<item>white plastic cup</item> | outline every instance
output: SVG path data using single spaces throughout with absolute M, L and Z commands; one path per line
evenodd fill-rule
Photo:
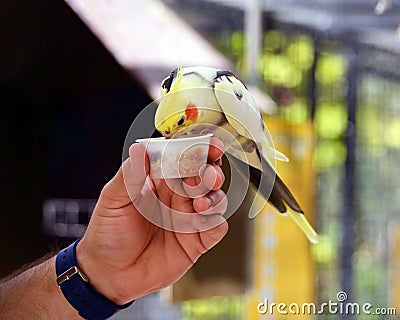
M 206 165 L 210 140 L 212 133 L 209 133 L 204 135 L 189 135 L 179 138 L 165 139 L 164 137 L 156 138 L 150 138 L 138 139 L 135 141 L 142 144 L 146 147 L 148 156 L 150 161 L 150 177 L 164 179 L 189 177 L 198 176 L 202 167 Z

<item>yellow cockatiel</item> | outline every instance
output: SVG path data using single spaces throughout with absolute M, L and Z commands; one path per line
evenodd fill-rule
M 172 138 L 191 133 L 211 132 L 224 143 L 226 152 L 235 157 L 239 170 L 239 172 L 245 163 L 250 181 L 265 200 L 269 201 L 280 213 L 289 215 L 303 231 L 312 243 L 317 243 L 318 239 L 317 234 L 305 217 L 302 209 L 288 188 L 276 173 L 269 159 L 288 160 L 286 156 L 274 149 L 257 106 L 252 96 L 243 83 L 231 72 L 209 67 L 197 66 L 195 67 L 177 68 L 164 79 L 161 85 L 162 97 L 155 115 L 155 127 L 165 138 Z

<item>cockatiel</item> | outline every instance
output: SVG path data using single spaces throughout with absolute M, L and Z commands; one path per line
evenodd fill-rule
M 288 188 L 276 173 L 269 159 L 270 158 L 287 161 L 286 156 L 274 149 L 257 106 L 252 96 L 244 84 L 231 72 L 209 67 L 197 66 L 175 69 L 163 81 L 161 85 L 162 96 L 155 115 L 155 127 L 165 138 L 172 138 L 187 134 L 206 132 L 211 132 L 224 143 L 226 153 L 232 155 L 236 161 L 238 170 L 244 172 L 242 164 L 246 164 L 247 174 L 251 183 L 266 201 L 270 202 L 280 213 L 289 215 L 303 231 L 312 243 L 317 243 L 318 235 L 308 222 L 300 206 Z M 254 217 L 258 212 L 249 214 Z

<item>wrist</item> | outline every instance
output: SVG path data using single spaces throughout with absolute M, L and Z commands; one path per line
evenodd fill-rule
M 78 264 L 76 252 L 78 240 L 73 243 L 59 252 L 56 258 L 56 264 L 57 282 L 65 298 L 79 313 L 83 318 L 91 320 L 103 320 L 108 318 L 120 310 L 129 307 L 133 301 L 124 305 L 119 305 L 114 302 L 101 293 L 96 290 L 90 282 L 90 280 Z
M 49 275 L 50 276 L 46 277 L 48 280 L 44 282 L 49 294 L 48 299 L 55 301 L 53 303 L 49 303 L 49 300 L 46 300 L 46 304 L 52 306 L 52 313 L 48 311 L 49 314 L 53 314 L 55 318 L 62 314 L 66 315 L 67 319 L 82 319 L 78 315 L 77 311 L 66 301 L 60 289 L 57 284 L 54 280 L 54 274 L 56 273 L 55 266 L 56 255 L 48 260 L 43 263 L 44 267 Z M 43 306 L 43 309 L 46 309 L 46 306 Z
M 88 278 L 91 284 L 96 291 L 104 296 L 118 305 L 123 305 L 132 300 L 123 296 L 117 286 L 113 282 L 113 273 L 111 270 L 107 270 L 105 266 L 100 262 L 96 261 L 92 256 L 86 244 L 85 239 L 83 239 L 77 244 L 76 251 L 76 255 L 77 263 L 79 267 Z

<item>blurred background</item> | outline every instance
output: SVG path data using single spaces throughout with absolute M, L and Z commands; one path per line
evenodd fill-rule
M 223 1 L 167 0 L 163 1 L 111 0 L 86 1 L 82 0 L 19 2 L 3 0 L 0 12 L 1 65 L 0 81 L 2 153 L 0 158 L 1 250 L 0 276 L 4 276 L 55 247 L 64 245 L 82 235 L 102 186 L 111 178 L 120 165 L 125 136 L 136 115 L 159 95 L 160 81 L 176 66 L 207 65 L 234 71 L 248 84 L 259 105 L 277 148 L 289 156 L 290 163 L 277 163 L 278 172 L 291 188 L 320 235 L 320 244 L 312 246 L 292 222 L 278 215 L 268 205 L 256 219 L 248 220 L 246 202 L 230 219 L 230 232 L 222 243 L 201 258 L 193 269 L 173 287 L 137 300 L 129 310 L 114 317 L 120 319 L 284 319 L 289 316 L 259 315 L 256 305 L 267 300 L 278 304 L 338 302 L 337 294 L 340 290 L 347 294 L 347 302 L 370 303 L 375 307 L 396 307 L 400 313 L 400 164 L 400 28 L 400 2 L 393 0 L 281 0 Z M 315 319 L 365 319 L 365 315 L 337 314 L 318 315 Z M 391 317 L 370 315 L 367 319 L 387 319 Z M 296 317 L 311 320 L 310 314 Z

